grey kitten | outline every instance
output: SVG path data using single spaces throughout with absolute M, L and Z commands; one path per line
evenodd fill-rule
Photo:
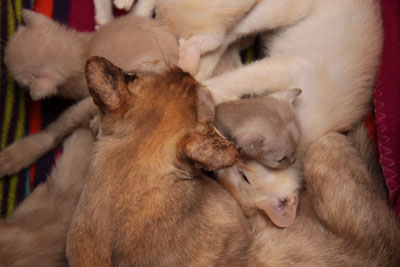
M 264 165 L 271 168 L 284 168 L 294 163 L 296 159 L 296 150 L 301 134 L 301 130 L 296 118 L 293 106 L 293 102 L 301 92 L 300 88 L 272 93 L 268 95 L 255 98 L 249 98 L 226 102 L 216 107 L 216 115 L 214 123 L 223 135 L 232 141 L 246 158 L 258 161 Z

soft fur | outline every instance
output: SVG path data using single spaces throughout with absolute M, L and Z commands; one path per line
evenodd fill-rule
M 214 113 L 214 107 L 210 95 L 191 77 L 176 69 L 163 74 L 128 75 L 103 58 L 95 57 L 88 61 L 86 69 L 88 86 L 95 102 L 104 113 L 100 135 L 96 144 L 95 153 L 89 172 L 88 183 L 84 189 L 68 235 L 67 246 L 68 259 L 71 266 L 189 266 L 244 266 L 246 258 L 246 251 L 249 241 L 247 223 L 240 209 L 228 193 L 210 178 L 201 175 L 197 169 L 217 170 L 234 164 L 238 155 L 232 144 L 216 133 L 211 124 Z
M 5 62 L 17 82 L 23 86 L 28 87 L 33 100 L 55 95 L 71 98 L 82 98 L 88 95 L 84 74 L 84 64 L 89 57 L 95 55 L 105 56 L 118 64 L 126 71 L 133 71 L 139 65 L 144 63 L 167 67 L 175 65 L 177 61 L 178 46 L 175 36 L 158 23 L 150 19 L 136 16 L 125 16 L 115 20 L 94 33 L 81 33 L 65 27 L 43 15 L 27 10 L 23 10 L 22 15 L 26 26 L 19 26 L 17 31 L 8 43 L 5 52 Z
M 370 106 L 373 82 L 379 63 L 382 44 L 382 29 L 379 4 L 376 0 L 334 0 L 268 1 L 264 0 L 255 7 L 236 27 L 231 33 L 239 36 L 261 30 L 276 29 L 273 34 L 266 34 L 269 57 L 203 82 L 211 91 L 217 104 L 226 101 L 236 99 L 245 94 L 261 93 L 267 91 L 277 91 L 292 88 L 302 88 L 302 93 L 294 103 L 303 134 L 300 143 L 300 149 L 304 150 L 313 140 L 330 131 L 346 131 L 363 118 Z
M 216 111 L 215 124 L 224 136 L 233 141 L 243 156 L 249 159 L 256 160 L 268 167 L 273 168 L 284 168 L 294 163 L 296 159 L 296 150 L 301 134 L 293 106 L 296 97 L 300 94 L 301 90 L 297 89 L 281 91 L 264 96 L 255 98 L 249 98 L 222 103 L 216 107 Z
M 34 99 L 50 96 L 54 94 L 67 97 L 80 98 L 89 95 L 84 75 L 84 62 L 90 55 L 101 55 L 106 56 L 127 71 L 133 71 L 138 69 L 150 71 L 162 70 L 168 67 L 175 65 L 177 61 L 178 45 L 174 36 L 156 22 L 149 19 L 132 16 L 127 16 L 116 20 L 103 27 L 95 33 L 80 33 L 66 28 L 40 14 L 27 10 L 23 10 L 23 17 L 28 26 L 21 26 L 8 44 L 5 55 L 5 61 L 15 80 L 24 86 L 28 86 L 31 94 Z M 91 99 L 86 99 L 68 109 L 53 123 L 44 130 L 35 135 L 23 138 L 8 147 L 0 153 L 0 177 L 17 172 L 22 168 L 29 166 L 42 155 L 60 143 L 63 137 L 70 133 L 77 127 L 86 123 L 98 110 Z M 43 87 L 41 75 L 48 69 L 52 71 L 46 79 L 52 82 Z M 64 46 L 72 42 L 71 46 Z M 57 56 L 53 57 L 54 52 Z
M 94 139 L 89 129 L 78 129 L 72 136 L 65 141 L 63 148 L 63 153 L 57 162 L 55 167 L 49 176 L 46 182 L 36 187 L 32 193 L 19 205 L 10 218 L 0 221 L 0 267 L 28 267 L 33 265 L 44 267 L 64 267 L 68 266 L 65 253 L 65 242 L 68 229 L 72 219 L 72 215 L 76 207 L 84 184 L 89 164 Z

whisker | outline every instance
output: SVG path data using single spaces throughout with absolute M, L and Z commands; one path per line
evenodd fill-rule
M 152 30 L 152 34 L 155 41 L 159 49 L 164 62 L 165 66 L 169 66 L 168 65 L 167 63 L 163 52 L 157 38 L 154 32 L 153 28 L 150 30 Z

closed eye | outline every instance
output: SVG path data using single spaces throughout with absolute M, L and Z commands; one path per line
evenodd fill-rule
M 249 184 L 251 184 L 246 176 L 243 172 L 239 172 L 240 176 Z

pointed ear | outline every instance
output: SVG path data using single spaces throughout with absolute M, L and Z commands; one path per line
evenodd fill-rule
M 269 94 L 269 96 L 273 97 L 282 101 L 287 101 L 285 102 L 293 103 L 296 98 L 301 94 L 302 90 L 297 88 L 294 89 L 286 90 L 285 90 L 273 92 L 274 93 Z
M 33 80 L 29 87 L 30 94 L 33 100 L 37 100 L 54 95 L 57 93 L 57 82 L 55 78 L 45 77 L 40 77 Z
M 297 207 L 298 203 L 298 197 L 296 193 L 294 193 L 282 200 L 277 197 L 268 198 L 264 198 L 256 202 L 257 207 L 262 210 L 266 213 L 273 223 L 279 227 L 285 228 L 292 224 L 296 216 Z
M 219 134 L 212 128 L 205 134 L 197 133 L 193 133 L 185 137 L 179 144 L 179 159 L 188 160 L 194 164 L 196 168 L 213 171 L 229 167 L 233 165 L 237 162 L 239 155 L 235 147 L 226 139 Z
M 27 26 L 45 26 L 48 22 L 50 19 L 47 17 L 41 14 L 27 9 L 23 9 L 22 12 L 22 19 L 26 25 Z
M 112 112 L 121 108 L 133 95 L 128 88 L 128 82 L 135 76 L 126 74 L 119 68 L 115 66 L 105 58 L 97 56 L 90 57 L 86 63 L 85 72 L 87 84 L 90 93 L 93 98 L 95 104 L 104 112 Z

